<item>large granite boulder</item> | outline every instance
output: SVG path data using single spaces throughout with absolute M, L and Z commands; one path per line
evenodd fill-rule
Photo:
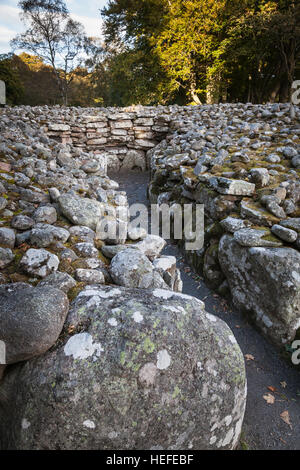
M 231 331 L 223 321 L 205 312 L 203 303 L 195 298 L 161 289 L 145 290 L 106 286 L 88 286 L 74 301 L 67 319 L 65 331 L 59 343 L 42 357 L 34 359 L 7 372 L 1 384 L 0 401 L 6 400 L 1 407 L 0 432 L 2 449 L 94 449 L 98 450 L 137 449 L 169 450 L 186 449 L 233 449 L 239 440 L 245 407 L 246 393 L 246 382 L 243 356 Z
M 69 303 L 67 297 L 62 291 L 52 287 L 38 287 L 34 288 L 27 284 L 23 283 L 0 285 L 0 339 L 5 343 L 6 353 L 6 363 L 10 364 L 25 360 L 45 353 L 56 341 L 63 327 L 64 322 L 67 315 Z
M 300 253 L 294 249 L 285 247 L 279 248 L 253 247 L 249 248 L 241 246 L 231 235 L 225 235 L 220 239 L 219 250 L 219 259 L 221 267 L 228 281 L 235 305 L 239 308 L 251 313 L 259 326 L 272 340 L 281 345 L 294 339 L 297 330 L 300 326 Z
M 149 260 L 146 255 L 142 253 L 139 249 L 133 248 L 128 248 L 122 251 L 121 251 L 113 257 L 110 268 L 110 273 L 114 282 L 118 285 L 129 287 L 150 288 L 158 287 L 167 289 L 168 287 L 159 272 L 155 271 L 153 264 Z
M 158 257 L 163 249 L 166 245 L 166 241 L 164 239 L 157 235 L 152 235 L 148 234 L 146 237 L 135 245 L 137 248 L 151 260 L 153 260 Z
M 60 196 L 58 200 L 59 206 L 61 210 L 65 217 L 69 219 L 73 224 L 86 226 L 93 230 L 95 230 L 98 222 L 103 212 L 103 205 L 97 201 L 91 199 L 85 198 L 80 197 L 69 193 L 67 193 Z
M 36 249 L 30 248 L 22 258 L 20 262 L 20 265 L 25 272 L 34 276 L 37 276 L 41 278 L 45 277 L 53 272 L 57 271 L 59 264 L 59 260 L 57 256 L 50 252 L 44 249 Z

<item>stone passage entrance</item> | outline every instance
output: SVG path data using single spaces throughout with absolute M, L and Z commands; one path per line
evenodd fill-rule
M 48 118 L 45 129 L 49 136 L 63 143 L 72 145 L 76 148 L 86 152 L 93 152 L 97 154 L 106 154 L 108 168 L 112 171 L 126 170 L 135 168 L 145 171 L 147 167 L 146 152 L 157 145 L 170 131 L 171 116 L 173 115 L 171 107 L 135 107 L 121 110 L 101 108 L 88 110 L 75 108 L 71 111 L 67 110 L 60 110 L 58 114 Z
M 177 259 L 177 266 L 180 270 L 183 284 L 183 293 L 198 298 L 204 302 L 206 311 L 221 318 L 230 326 L 245 357 L 248 389 L 246 410 L 244 420 L 242 436 L 238 449 L 299 449 L 300 424 L 297 418 L 300 412 L 299 387 L 299 370 L 295 367 L 290 367 L 290 357 L 284 358 L 281 351 L 270 343 L 269 339 L 263 337 L 260 332 L 239 309 L 235 308 L 229 300 L 224 298 L 208 287 L 206 279 L 196 271 L 191 268 L 177 244 L 168 242 L 167 246 L 162 250 L 162 255 L 173 256 Z M 149 203 L 147 195 L 150 173 L 128 172 L 120 174 L 113 173 L 111 177 L 120 183 L 120 190 L 126 191 L 129 204 L 133 204 L 138 201 L 145 204 Z M 280 414 L 288 409 L 290 417 L 294 417 L 292 431 L 281 418 Z M 274 405 L 268 405 L 264 397 L 273 394 L 268 387 L 276 389 Z M 285 396 L 285 400 L 277 399 L 279 395 Z
M 51 137 L 85 152 L 91 152 L 96 159 L 106 159 L 108 171 L 115 172 L 137 168 L 143 171 L 151 168 L 150 199 L 154 203 L 204 204 L 206 219 L 206 232 L 203 250 L 186 254 L 194 267 L 204 275 L 208 284 L 221 293 L 230 292 L 237 306 L 251 314 L 263 332 L 280 345 L 291 342 L 300 326 L 300 236 L 299 210 L 300 188 L 299 178 L 300 158 L 300 143 L 299 112 L 297 107 L 294 119 L 289 118 L 289 105 L 254 106 L 250 105 L 217 105 L 198 107 L 141 107 L 124 109 L 62 110 L 55 115 L 55 124 L 50 114 L 45 129 Z
M 7 363 L 24 362 L 1 369 L 0 402 L 6 396 L 5 406 L 1 406 L 0 439 L 2 448 L 160 448 L 167 449 L 234 448 L 239 441 L 245 405 L 245 358 L 249 387 L 249 396 L 241 447 L 260 448 L 298 448 L 299 425 L 298 373 L 248 322 L 248 318 L 207 287 L 212 280 L 219 292 L 221 285 L 235 297 L 235 287 L 219 256 L 225 241 L 247 256 L 288 250 L 298 255 L 297 206 L 299 134 L 296 121 L 289 121 L 286 107 L 229 105 L 192 108 L 166 108 L 131 110 L 90 110 L 51 108 L 6 108 L 0 115 L 1 134 L 0 237 L 1 286 L 0 319 L 10 319 L 9 323 L 0 320 L 1 338 L 5 338 Z M 104 240 L 97 237 L 97 224 L 110 208 L 127 212 L 127 201 L 145 200 L 148 177 L 145 172 L 131 174 L 119 171 L 131 151 L 137 152 L 137 119 L 153 119 L 154 124 L 163 115 L 168 127 L 150 139 L 147 155 L 139 153 L 144 165 L 131 166 L 150 170 L 150 198 L 156 202 L 204 203 L 206 207 L 205 245 L 191 256 L 198 266 L 195 273 L 184 263 L 176 246 L 142 232 L 127 231 L 122 239 Z M 271 326 L 263 315 L 254 317 L 268 336 L 277 339 L 281 323 L 285 337 L 295 333 L 296 323 L 287 315 L 270 318 L 274 310 L 268 309 Z M 289 278 L 293 302 L 297 301 L 297 268 L 295 262 L 290 269 L 282 269 Z M 106 176 L 106 158 L 111 172 L 111 155 L 123 148 L 124 159 L 119 159 L 114 180 Z M 82 133 L 76 136 L 77 117 L 89 116 Z M 128 142 L 116 141 L 112 130 L 125 129 Z M 23 342 L 15 342 L 14 327 L 21 331 Z M 256 290 L 253 299 L 258 300 L 257 285 L 250 276 L 250 287 Z M 116 127 L 117 119 L 107 119 L 110 114 L 124 117 Z M 178 271 L 178 265 L 184 282 L 182 294 Z M 101 129 L 108 133 L 100 145 Z M 287 305 L 284 291 L 283 302 L 278 304 L 280 309 Z M 292 429 L 283 418 L 288 414 Z M 269 283 L 272 270 L 265 277 Z M 40 428 L 41 415 L 45 426 Z

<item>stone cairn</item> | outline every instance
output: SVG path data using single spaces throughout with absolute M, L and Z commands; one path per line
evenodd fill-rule
M 184 117 L 180 116 L 171 123 L 172 133 L 154 149 L 148 152 L 151 170 L 150 201 L 159 203 L 204 204 L 205 222 L 204 244 L 201 250 L 185 252 L 189 262 L 201 273 L 208 284 L 222 295 L 230 294 L 236 306 L 250 314 L 257 325 L 271 340 L 280 345 L 292 342 L 300 327 L 300 211 L 299 207 L 300 193 L 300 139 L 299 108 L 295 108 L 295 118 L 290 118 L 290 106 L 286 104 L 259 105 L 225 104 L 208 106 L 187 110 Z
M 138 168 L 151 170 L 150 201 L 155 202 L 205 204 L 205 236 L 203 249 L 186 253 L 191 263 L 204 273 L 206 281 L 221 293 L 231 292 L 235 304 L 251 313 L 263 331 L 280 344 L 291 341 L 300 325 L 299 300 L 300 271 L 299 266 L 299 178 L 300 132 L 298 107 L 292 120 L 287 105 L 235 105 L 192 107 L 140 107 L 125 109 L 91 109 L 48 107 L 6 107 L 0 110 L 0 334 L 2 360 L 0 390 L 0 446 L 7 449 L 234 449 L 239 441 L 246 401 L 246 382 L 243 356 L 232 332 L 223 321 L 207 313 L 201 301 L 181 293 L 182 285 L 174 257 L 161 255 L 166 241 L 143 230 L 131 230 L 127 223 L 128 205 L 126 193 L 119 190 L 118 183 L 107 177 L 107 172 Z M 97 225 L 103 222 L 123 228 L 114 239 L 100 239 Z

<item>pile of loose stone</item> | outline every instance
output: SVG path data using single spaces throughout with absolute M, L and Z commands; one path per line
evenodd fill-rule
M 107 158 L 100 152 L 86 152 L 70 144 L 58 143 L 42 131 L 40 121 L 23 108 L 4 108 L 0 114 L 0 346 L 5 345 L 7 367 L 1 365 L 0 402 L 0 448 L 5 449 L 197 449 L 216 448 L 231 449 L 236 446 L 240 435 L 246 401 L 246 383 L 243 356 L 231 331 L 224 322 L 206 313 L 203 302 L 180 293 L 182 285 L 174 256 L 160 256 L 166 242 L 160 237 L 148 234 L 142 229 L 131 230 L 128 224 L 128 206 L 126 193 L 118 190 L 118 184 L 106 176 Z M 109 226 L 115 222 L 119 230 L 116 238 L 99 237 L 98 225 L 104 222 Z
M 222 294 L 230 292 L 236 305 L 252 314 L 254 320 L 269 337 L 280 344 L 292 341 L 300 327 L 300 180 L 300 112 L 298 107 L 290 108 L 290 104 L 255 105 L 226 104 L 192 108 L 171 122 L 172 133 L 148 154 L 152 174 L 149 192 L 151 201 L 157 203 L 204 204 L 205 216 L 205 228 L 204 245 L 201 250 L 186 253 L 188 260 L 203 274 L 208 284 Z
M 85 108 L 52 106 L 54 107 L 43 106 L 37 107 L 21 106 L 16 108 L 6 108 L 6 113 L 9 118 L 21 120 L 27 122 L 34 120 L 43 130 L 52 139 L 71 146 L 84 152 L 105 153 L 110 170 L 116 172 L 135 168 L 145 171 L 146 167 L 146 151 L 152 148 L 165 137 L 169 130 L 170 117 L 181 108 L 175 107 L 148 107 L 136 106 L 128 108 Z
M 100 154 L 87 154 L 51 140 L 41 132 L 38 126 L 10 121 L 3 115 L 1 122 L 2 128 L 0 150 L 0 190 L 1 194 L 0 249 L 1 284 L 12 282 L 27 282 L 33 286 L 54 287 L 60 289 L 72 298 L 86 285 L 112 283 L 129 287 L 170 289 L 181 292 L 180 272 L 176 268 L 176 259 L 171 256 L 159 256 L 166 242 L 158 236 L 148 235 L 144 228 L 129 230 L 128 205 L 126 193 L 118 190 L 118 183 L 106 177 L 106 157 Z M 99 240 L 97 226 L 104 223 L 109 227 L 116 222 L 118 231 L 114 239 Z

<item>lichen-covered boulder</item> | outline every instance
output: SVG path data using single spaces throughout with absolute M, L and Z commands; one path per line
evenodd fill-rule
M 12 229 L 4 227 L 1 227 L 0 230 L 0 245 L 3 247 L 10 248 L 10 249 L 14 248 L 15 242 L 15 231 Z
M 55 343 L 63 327 L 64 322 L 67 315 L 69 304 L 67 296 L 60 290 L 49 286 L 41 287 L 33 287 L 24 283 L 0 285 L 0 340 L 5 343 L 6 355 L 5 363 L 10 364 L 29 359 L 44 353 Z
M 90 199 L 86 198 L 82 198 L 69 193 L 67 193 L 60 196 L 58 200 L 59 206 L 64 216 L 68 218 L 73 224 L 86 226 L 94 230 L 99 220 L 102 215 L 103 206 L 97 201 Z
M 148 257 L 151 261 L 158 257 L 163 249 L 166 245 L 166 241 L 164 239 L 157 235 L 152 235 L 148 234 L 146 237 L 135 245 L 140 251 Z
M 228 281 L 234 302 L 237 307 L 248 312 L 254 316 L 254 320 L 259 326 L 272 340 L 281 345 L 294 339 L 297 330 L 300 326 L 300 253 L 292 248 L 246 247 L 241 246 L 231 235 L 225 235 L 220 239 L 219 250 L 219 259 L 221 267 Z
M 0 269 L 4 268 L 9 265 L 13 261 L 15 257 L 11 249 L 9 248 L 4 248 L 0 246 Z
M 59 264 L 59 260 L 57 256 L 50 252 L 44 249 L 36 249 L 30 248 L 22 258 L 20 264 L 23 270 L 29 274 L 43 278 L 53 272 L 57 271 Z
M 2 449 L 151 449 L 155 450 L 200 449 L 231 449 L 235 447 L 240 435 L 246 401 L 246 383 L 243 355 L 229 327 L 221 320 L 205 312 L 203 303 L 195 298 L 161 289 L 146 290 L 107 286 L 88 286 L 73 301 L 60 342 L 42 357 L 34 359 L 7 372 L 1 384 L 0 403 L 6 396 L 6 402 L 0 404 L 0 432 Z
M 158 287 L 167 289 L 168 287 L 159 272 L 155 271 L 153 264 L 149 260 L 142 252 L 135 248 L 128 248 L 121 251 L 113 257 L 110 267 L 110 273 L 114 282 L 118 285 L 128 287 L 151 288 Z

